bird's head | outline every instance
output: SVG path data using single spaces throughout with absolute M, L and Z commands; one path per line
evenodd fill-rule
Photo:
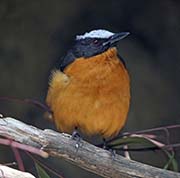
M 86 33 L 82 35 L 77 35 L 75 41 L 75 43 L 72 49 L 68 51 L 67 55 L 65 57 L 61 62 L 60 69 L 63 71 L 65 67 L 69 65 L 71 63 L 77 58 L 84 57 L 84 58 L 88 58 L 102 53 L 108 50 L 109 48 L 114 47 L 116 46 L 119 41 L 129 35 L 129 32 L 112 33 L 112 32 L 106 30 L 100 29 L 98 30 L 94 30 Z
M 86 33 L 82 35 L 77 35 L 76 38 L 75 44 L 73 48 L 74 51 L 78 58 L 79 57 L 84 57 L 86 58 L 94 56 L 104 52 L 110 48 L 113 47 L 115 47 L 119 41 L 129 35 L 129 32 L 112 33 L 112 32 L 106 30 L 100 29 L 98 30 L 94 30 Z

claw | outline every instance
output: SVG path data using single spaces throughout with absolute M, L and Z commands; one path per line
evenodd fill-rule
M 78 131 L 76 130 L 78 129 L 75 129 L 72 134 L 72 138 L 73 140 L 77 140 L 77 139 L 81 138 L 81 137 Z
M 107 144 L 107 142 L 105 138 L 103 138 L 103 142 L 102 146 L 103 144 L 102 148 L 106 150 L 109 150 L 109 148 Z
M 78 150 L 81 145 L 81 139 L 82 139 L 78 131 L 76 130 L 78 129 L 75 129 L 72 134 L 72 139 L 76 141 L 75 147 L 77 151 L 78 151 Z
M 116 150 L 112 149 L 109 149 L 110 152 L 112 157 L 112 160 L 115 160 Z

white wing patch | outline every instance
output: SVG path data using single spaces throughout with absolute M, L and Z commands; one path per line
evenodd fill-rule
M 112 36 L 113 35 L 115 34 L 111 32 L 103 29 L 97 29 L 99 30 L 95 30 L 88 32 L 86 32 L 86 33 L 82 35 L 78 35 L 76 36 L 76 40 L 79 40 L 87 38 L 104 38 L 102 39 L 107 38 L 108 38 Z

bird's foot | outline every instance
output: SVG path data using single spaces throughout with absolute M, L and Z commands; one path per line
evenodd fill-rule
M 103 138 L 103 149 L 108 150 L 111 154 L 113 161 L 115 158 L 116 152 L 117 151 L 111 148 L 109 148 L 109 145 L 108 147 L 107 142 L 105 138 Z
M 78 150 L 81 145 L 81 139 L 82 139 L 78 131 L 76 130 L 78 129 L 75 129 L 72 134 L 72 139 L 76 141 L 75 147 L 77 150 L 78 152 Z
M 115 159 L 116 154 L 116 150 L 112 149 L 107 150 L 110 152 L 113 160 Z

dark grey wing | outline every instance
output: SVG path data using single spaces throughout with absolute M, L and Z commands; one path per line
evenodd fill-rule
M 61 61 L 60 66 L 60 70 L 63 71 L 69 64 L 73 62 L 76 58 L 71 49 L 70 52 L 69 50 L 67 54 Z

